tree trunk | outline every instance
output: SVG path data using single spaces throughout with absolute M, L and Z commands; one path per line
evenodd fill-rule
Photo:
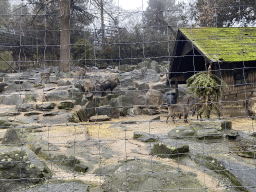
M 69 71 L 70 67 L 70 1 L 68 0 L 60 0 L 60 62 L 59 67 L 60 71 L 67 72 Z

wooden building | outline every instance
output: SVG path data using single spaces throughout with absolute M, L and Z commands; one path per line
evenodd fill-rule
M 242 103 L 248 98 L 254 96 L 256 97 L 256 28 L 254 27 L 249 28 L 245 27 L 241 28 L 182 28 L 178 30 L 176 42 L 173 56 L 169 70 L 169 79 L 172 83 L 176 81 L 178 84 L 185 83 L 187 79 L 197 72 L 204 71 L 211 65 L 212 71 L 215 74 L 227 83 L 228 87 L 224 87 L 224 92 L 221 99 L 226 107 L 225 108 L 229 116 L 243 116 L 246 114 Z

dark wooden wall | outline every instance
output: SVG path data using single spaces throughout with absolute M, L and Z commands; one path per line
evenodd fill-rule
M 224 63 L 214 64 L 213 67 L 213 73 L 217 75 L 219 77 L 224 80 L 227 85 L 227 87 L 223 86 L 223 90 L 224 92 L 221 97 L 222 105 L 223 116 L 238 117 L 243 116 L 241 117 L 247 116 L 244 103 L 246 100 L 252 97 L 256 97 L 256 62 L 241 62 L 239 63 Z M 247 80 L 246 78 L 246 83 L 242 82 L 240 85 L 236 85 L 235 82 L 235 74 L 239 74 L 240 72 L 243 78 L 244 73 L 248 74 Z

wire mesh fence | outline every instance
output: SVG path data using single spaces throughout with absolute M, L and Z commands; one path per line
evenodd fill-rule
M 256 191 L 256 182 L 255 106 L 256 60 L 255 45 L 256 39 L 255 16 L 255 1 L 211 1 L 179 2 L 163 0 L 154 0 L 134 2 L 134 8 L 129 8 L 133 2 L 126 4 L 121 0 L 115 1 L 96 0 L 90 1 L 68 0 L 58 1 L 32 0 L 20 1 L 2 0 L 0 11 L 0 144 L 0 191 L 95 191 Z

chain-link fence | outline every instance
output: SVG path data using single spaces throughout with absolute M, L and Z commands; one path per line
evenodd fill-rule
M 98 191 L 256 191 L 256 175 L 255 112 L 256 54 L 255 1 L 218 1 L 212 0 L 187 2 L 163 0 L 154 0 L 135 2 L 96 0 L 90 1 L 68 0 L 21 0 L 1 0 L 0 39 L 0 191 L 6 192 L 11 191 Z

